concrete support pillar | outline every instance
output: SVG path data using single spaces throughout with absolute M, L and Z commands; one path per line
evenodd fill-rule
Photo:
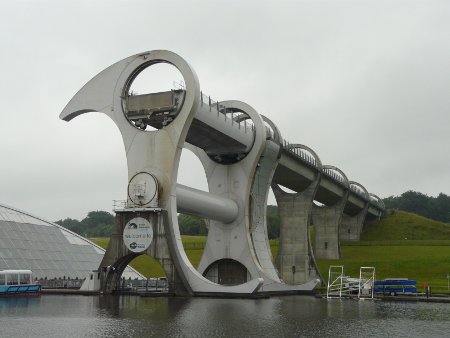
M 252 279 L 263 278 L 263 284 L 260 291 L 279 291 L 286 287 L 282 283 L 273 264 L 267 233 L 266 214 L 267 198 L 273 174 L 277 165 L 280 152 L 281 142 L 271 138 L 267 140 L 267 128 L 262 117 L 251 107 L 243 102 L 235 101 L 222 101 L 221 105 L 230 112 L 239 111 L 253 121 L 255 133 L 255 138 L 253 146 L 249 153 L 243 158 L 228 164 L 219 163 L 202 149 L 186 144 L 184 146 L 195 153 L 203 164 L 208 182 L 209 190 L 212 194 L 235 201 L 238 206 L 238 215 L 234 220 L 227 222 L 210 219 L 209 224 L 208 236 L 203 255 L 198 266 L 198 271 L 212 281 L 224 281 L 228 279 L 225 275 L 219 276 L 220 272 L 219 265 L 228 260 L 229 270 L 238 271 L 243 270 L 247 273 L 236 272 L 234 277 L 229 274 L 236 283 Z
M 336 203 L 332 206 L 314 206 L 312 214 L 313 216 L 313 221 L 315 232 L 315 255 L 317 259 L 338 259 L 341 257 L 339 241 L 339 227 L 343 213 L 344 208 L 348 198 L 348 191 L 345 191 L 344 196 Z
M 361 195 L 364 194 L 365 199 L 366 201 L 363 208 L 355 215 L 345 215 L 342 219 L 340 227 L 339 236 L 340 241 L 359 241 L 368 210 L 370 202 L 371 196 L 365 187 L 359 183 L 354 181 L 350 181 L 349 185 L 351 189 Z M 375 195 L 374 198 L 379 198 Z
M 117 212 L 113 230 L 108 247 L 99 268 L 100 274 L 100 290 L 106 293 L 110 293 L 119 288 L 121 276 L 126 267 L 132 260 L 140 255 L 145 254 L 152 257 L 159 262 L 165 273 L 169 287 L 169 292 L 179 295 L 189 295 L 193 291 L 185 289 L 186 282 L 182 281 L 172 258 L 170 244 L 167 240 L 166 231 L 166 227 L 167 221 L 163 221 L 168 217 L 163 213 L 158 213 L 145 211 L 143 212 Z M 149 221 L 153 226 L 153 240 L 150 246 L 143 253 L 136 253 L 129 250 L 124 243 L 123 236 L 124 228 L 128 222 L 137 217 L 142 217 Z
M 311 183 L 309 187 L 302 192 L 294 194 L 287 193 L 281 190 L 276 184 L 272 184 L 272 189 L 277 201 L 280 220 L 280 228 L 279 249 L 276 261 L 276 266 L 283 281 L 289 284 L 299 284 L 307 282 L 314 278 L 321 278 L 320 274 L 317 268 L 309 237 L 309 221 L 314 198 L 320 179 L 319 173 L 315 181 Z
M 347 215 L 343 215 L 340 226 L 339 231 L 339 241 L 359 241 L 361 236 L 362 230 L 366 217 L 369 205 L 368 201 L 364 208 L 360 212 L 353 216 Z

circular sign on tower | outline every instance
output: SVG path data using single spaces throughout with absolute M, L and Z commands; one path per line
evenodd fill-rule
M 141 217 L 137 217 L 130 220 L 126 225 L 123 232 L 123 240 L 126 247 L 131 251 L 136 253 L 145 251 L 150 245 L 152 241 L 153 237 L 153 231 L 152 226 L 148 220 Z
M 136 205 L 141 206 L 145 206 L 149 204 L 153 201 L 156 201 L 158 192 L 158 182 L 156 178 L 152 175 L 146 172 L 141 172 L 134 175 L 131 179 L 128 186 L 128 195 L 131 201 Z

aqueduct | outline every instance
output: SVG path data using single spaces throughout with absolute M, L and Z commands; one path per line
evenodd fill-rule
M 131 56 L 110 66 L 89 81 L 72 99 L 61 113 L 60 118 L 67 121 L 83 113 L 94 111 L 104 113 L 113 120 L 121 132 L 126 152 L 128 168 L 128 196 L 125 206 L 116 212 L 116 224 L 107 250 L 100 267 L 100 289 L 106 293 L 114 290 L 126 265 L 138 255 L 147 254 L 159 261 L 166 273 L 171 291 L 177 294 L 203 295 L 208 294 L 250 294 L 260 292 L 276 293 L 310 291 L 321 281 L 314 257 L 335 259 L 340 257 L 339 239 L 358 240 L 366 217 L 380 217 L 385 209 L 380 198 L 368 192 L 360 183 L 350 181 L 339 168 L 322 164 L 318 155 L 305 145 L 287 143 L 273 122 L 258 113 L 249 105 L 240 101 L 228 101 L 216 102 L 202 92 L 195 72 L 184 59 L 170 51 L 156 50 Z M 168 63 L 177 68 L 183 77 L 185 86 L 171 91 L 136 95 L 130 91 L 131 85 L 141 71 L 158 63 Z M 179 212 L 197 215 L 209 219 L 209 230 L 205 249 L 198 268 L 194 268 L 186 256 L 181 239 L 177 216 Z M 203 165 L 208 183 L 209 193 L 176 183 L 182 147 L 189 148 L 197 155 Z M 280 247 L 277 259 L 273 262 L 267 234 L 266 212 L 267 198 L 271 186 L 278 203 L 281 222 Z M 311 220 L 315 227 L 315 252 L 309 236 L 309 227 Z

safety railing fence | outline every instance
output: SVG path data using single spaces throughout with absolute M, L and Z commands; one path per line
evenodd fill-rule
M 132 211 L 134 209 L 143 209 L 143 208 L 148 210 L 159 211 L 160 209 L 158 206 L 158 198 L 154 198 L 150 204 L 144 207 L 140 207 L 135 205 L 134 203 L 130 202 L 129 204 L 127 200 L 113 200 L 113 211 L 115 212 L 119 211 L 123 211 L 126 209 L 131 209 L 128 211 Z
M 236 122 L 238 129 L 242 128 L 245 132 L 249 131 L 254 132 L 254 127 L 252 123 L 246 119 L 243 119 L 241 115 L 246 115 L 242 113 L 229 110 L 218 101 L 214 100 L 208 95 L 201 90 L 201 105 L 208 105 L 210 112 L 216 113 L 218 117 L 223 116 L 225 121 L 231 117 L 231 122 L 232 126 Z M 186 90 L 186 86 L 184 81 L 173 81 L 173 90 Z M 130 96 L 139 95 L 137 91 L 130 90 L 128 94 Z
M 385 207 L 383 203 L 377 199 L 373 197 L 370 197 L 370 202 L 372 202 L 372 204 L 376 204 L 377 205 L 383 209 L 385 209 Z
M 309 152 L 304 149 L 297 147 L 286 140 L 283 140 L 283 148 L 290 153 L 296 157 L 304 162 L 313 166 L 317 168 L 318 164 L 314 156 L 312 156 Z
M 169 287 L 167 280 L 164 276 L 159 278 L 138 279 L 134 279 L 128 278 L 130 279 L 121 278 L 119 285 L 119 290 L 128 290 L 138 292 L 145 292 L 152 291 L 167 292 Z
M 362 198 L 366 199 L 367 197 L 365 193 L 362 189 L 357 186 L 353 184 L 350 184 L 350 190 L 351 190 L 355 193 L 362 197 Z
M 324 175 L 325 174 L 329 177 L 342 184 L 344 183 L 344 179 L 341 175 L 337 174 L 335 170 L 329 168 L 325 168 L 323 171 Z
M 128 207 L 127 200 L 113 200 L 113 211 L 121 210 L 126 208 Z
M 236 122 L 238 130 L 242 128 L 245 133 L 250 132 L 254 132 L 254 125 L 246 114 L 234 110 L 226 107 L 219 102 L 213 99 L 207 94 L 201 91 L 201 106 L 208 105 L 210 113 L 215 113 L 219 117 L 223 117 L 225 121 L 230 118 L 232 126 Z M 287 140 L 283 140 L 283 148 L 291 154 L 302 161 L 318 169 L 318 164 L 316 158 L 310 154 L 307 150 L 297 147 L 296 147 Z M 344 184 L 344 178 L 334 170 L 326 167 L 322 172 L 327 176 L 340 184 Z M 355 185 L 350 185 L 350 189 L 354 192 L 366 200 L 365 192 Z M 182 81 L 178 82 L 174 80 L 173 85 L 174 90 L 186 90 L 186 84 Z M 114 210 L 118 209 L 127 208 L 126 201 L 114 201 Z M 274 139 L 274 131 L 270 128 L 266 127 L 266 137 L 269 139 Z M 383 208 L 383 205 L 377 200 L 371 197 L 368 201 Z M 137 92 L 130 91 L 129 95 L 137 95 Z
M 317 168 L 318 168 L 318 164 L 315 157 L 310 154 L 307 150 L 297 147 L 293 144 L 286 140 L 283 140 L 283 148 L 291 154 L 302 161 Z M 372 197 L 368 200 L 365 192 L 355 184 L 350 184 L 350 190 L 357 194 L 365 200 L 380 207 L 380 208 L 384 209 L 383 204 L 378 200 Z M 335 181 L 343 185 L 345 180 L 343 176 L 337 173 L 334 169 L 328 168 L 324 168 L 322 171 L 323 174 Z
M 250 118 L 244 113 L 236 111 L 225 106 L 218 101 L 214 100 L 208 95 L 201 90 L 201 105 L 204 106 L 206 105 L 211 113 L 217 114 L 217 117 L 222 117 L 226 122 L 229 118 L 232 125 L 236 125 L 237 129 L 242 129 L 245 133 L 250 132 L 254 132 L 254 126 Z
M 226 121 L 231 118 L 231 125 L 236 124 L 237 129 L 242 129 L 245 133 L 250 132 L 254 132 L 254 126 L 251 120 L 246 114 L 229 109 L 223 105 L 218 101 L 213 100 L 211 97 L 202 91 L 201 92 L 201 106 L 207 105 L 211 113 L 217 114 L 217 117 L 222 117 Z M 184 81 L 173 81 L 173 90 L 186 90 L 186 86 Z M 138 92 L 130 89 L 128 93 L 129 96 L 136 96 L 140 94 Z M 274 137 L 271 133 L 271 137 Z
M 72 279 L 69 277 L 64 276 L 64 278 L 53 278 L 49 279 L 45 278 L 37 279 L 34 281 L 38 284 L 41 285 L 42 289 L 60 289 L 64 288 L 71 289 L 79 289 L 84 281 L 86 279 L 84 278 L 80 279 L 76 278 L 77 279 Z
M 318 168 L 318 164 L 314 156 L 311 155 L 307 150 L 297 147 L 293 144 L 286 140 L 283 140 L 283 148 L 291 154 L 302 161 L 317 168 Z M 330 168 L 326 168 L 322 170 L 323 175 L 324 174 L 335 181 L 341 183 L 339 184 L 344 184 L 344 178 L 334 170 Z M 367 200 L 367 197 L 364 191 L 357 186 L 353 184 L 349 188 L 365 200 Z M 377 200 L 371 197 L 368 201 L 379 206 L 379 207 L 384 208 L 382 204 Z

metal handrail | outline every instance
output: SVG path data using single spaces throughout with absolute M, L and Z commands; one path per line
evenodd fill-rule
M 290 144 L 287 140 L 283 140 L 283 149 L 284 149 L 297 158 L 301 160 L 301 161 L 313 166 L 313 167 L 318 168 L 318 164 L 315 158 L 309 154 L 306 150 L 298 148 L 291 147 L 291 142 Z
M 225 121 L 228 119 L 227 115 L 231 114 L 231 124 L 237 123 L 237 129 L 243 129 L 246 134 L 248 130 L 249 131 L 254 132 L 254 125 L 246 120 L 248 119 L 240 119 L 236 117 L 241 115 L 233 110 L 229 110 L 226 106 L 220 104 L 220 102 L 213 99 L 208 95 L 201 90 L 201 105 L 203 106 L 204 104 L 208 105 L 210 113 L 211 112 L 217 113 L 217 117 L 223 116 Z

